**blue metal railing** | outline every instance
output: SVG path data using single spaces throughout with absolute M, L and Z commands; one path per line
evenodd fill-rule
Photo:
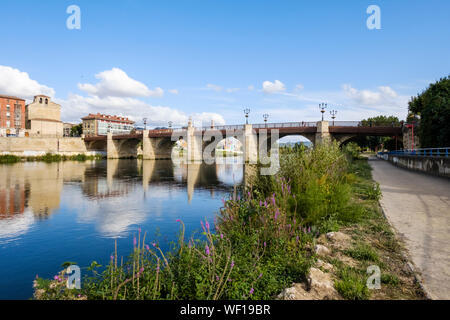
M 387 152 L 379 152 L 378 154 L 382 155 L 385 154 L 392 155 L 413 156 L 434 157 L 449 157 L 450 151 L 450 147 L 446 147 L 448 148 L 433 148 L 411 149 L 399 150 Z

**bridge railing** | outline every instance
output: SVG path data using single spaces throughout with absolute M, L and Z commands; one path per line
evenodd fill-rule
M 450 147 L 446 147 L 448 148 L 433 148 L 411 149 L 399 150 L 387 152 L 380 152 L 379 154 L 397 155 L 406 156 L 411 156 L 432 157 L 449 157 L 450 151 Z
M 283 123 L 276 123 L 252 124 L 252 127 L 257 129 L 274 128 L 288 128 L 307 127 L 315 127 L 317 126 L 317 122 L 285 122 Z

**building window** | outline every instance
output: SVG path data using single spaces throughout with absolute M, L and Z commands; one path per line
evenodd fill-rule
M 48 104 L 48 99 L 46 98 L 45 100 L 45 104 Z
M 6 127 L 10 127 L 10 121 L 8 121 L 10 120 L 6 121 Z
M 41 103 L 42 105 L 43 100 L 41 97 L 39 100 L 40 105 Z

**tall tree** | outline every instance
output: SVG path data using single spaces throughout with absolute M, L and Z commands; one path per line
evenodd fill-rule
M 420 124 L 418 128 L 418 132 L 421 146 L 422 148 L 437 147 L 450 147 L 450 77 L 444 77 L 435 83 L 431 84 L 427 89 L 417 96 L 412 98 L 409 104 L 409 113 L 420 116 Z

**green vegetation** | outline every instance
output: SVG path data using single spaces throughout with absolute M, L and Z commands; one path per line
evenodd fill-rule
M 33 156 L 21 157 L 13 155 L 0 155 L 0 164 L 10 164 L 20 162 L 30 162 L 39 161 L 48 162 L 71 161 L 79 161 L 96 160 L 100 160 L 104 158 L 100 155 L 96 155 L 88 156 L 84 154 L 71 155 L 71 156 L 48 153 L 42 156 Z
M 389 150 L 397 150 L 403 147 L 401 136 L 397 140 L 393 137 L 367 136 L 359 136 L 352 140 L 357 143 L 362 149 L 376 150 L 378 148 L 383 148 Z M 397 117 L 393 116 L 378 116 L 362 120 L 361 125 L 365 127 L 378 126 L 384 126 L 389 127 L 393 126 L 400 127 L 401 123 Z
M 366 285 L 365 275 L 359 270 L 349 267 L 344 267 L 340 269 L 338 275 L 339 279 L 335 283 L 336 290 L 340 293 L 343 298 L 351 300 L 365 300 L 369 298 L 369 291 Z
M 409 102 L 409 106 L 410 118 L 416 118 L 415 115 L 420 116 L 420 124 L 418 128 L 418 133 L 420 140 L 421 148 L 442 147 L 449 147 L 450 143 L 450 77 L 444 77 L 435 83 L 431 84 L 428 88 Z
M 81 136 L 83 132 L 82 123 L 81 123 L 77 125 L 76 125 L 71 128 L 70 136 L 73 137 L 77 137 Z
M 157 242 L 149 241 L 146 233 L 140 233 L 134 239 L 134 248 L 127 260 L 117 256 L 117 248 L 112 255 L 108 265 L 101 267 L 95 260 L 88 269 L 80 291 L 65 289 L 63 273 L 57 274 L 53 280 L 36 279 L 34 299 L 272 299 L 284 289 L 294 282 L 304 282 L 310 267 L 317 261 L 312 249 L 323 233 L 344 228 L 357 228 L 362 225 L 371 232 L 383 235 L 378 245 L 393 248 L 394 239 L 389 227 L 372 207 L 360 202 L 358 194 L 366 193 L 369 185 L 373 185 L 366 160 L 352 160 L 353 156 L 342 151 L 337 144 L 317 145 L 313 150 L 302 147 L 284 148 L 280 160 L 280 171 L 274 176 L 260 175 L 260 170 L 256 170 L 249 188 L 235 188 L 229 199 L 225 200 L 213 228 L 205 221 L 201 222 L 201 235 L 185 239 L 184 224 L 180 221 L 180 233 L 177 241 L 164 253 Z M 367 263 L 378 262 L 383 265 L 377 250 L 360 239 L 361 244 L 343 253 L 360 260 L 363 265 L 355 268 L 346 267 L 341 260 L 336 262 L 337 272 L 336 288 L 345 299 L 367 299 L 370 295 L 365 285 L 365 268 Z M 385 276 L 385 282 L 393 283 L 395 278 Z M 372 196 L 365 201 L 371 204 L 376 203 Z

